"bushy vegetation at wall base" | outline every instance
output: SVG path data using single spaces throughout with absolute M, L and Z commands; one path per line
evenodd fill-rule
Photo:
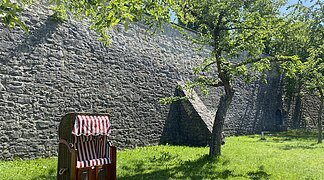
M 226 179 L 224 178 L 233 179 L 324 179 L 324 144 L 316 144 L 316 137 L 309 134 L 304 134 L 293 132 L 277 135 L 267 135 L 265 140 L 261 140 L 259 135 L 235 137 L 229 137 L 224 147 L 223 155 L 220 158 L 211 160 L 208 157 L 208 147 L 199 148 L 182 146 L 153 146 L 121 151 L 118 152 L 118 163 L 117 172 L 118 179 Z M 0 161 L 0 179 L 56 179 L 56 158 L 47 159 L 4 161 Z

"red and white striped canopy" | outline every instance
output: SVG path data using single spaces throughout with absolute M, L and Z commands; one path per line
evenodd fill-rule
M 95 135 L 93 136 L 100 135 L 104 135 L 108 136 L 108 135 L 110 131 L 110 127 L 109 116 L 104 116 L 86 115 L 78 115 L 76 118 L 72 132 L 72 134 L 76 135 L 77 136 L 85 135 L 86 136 Z

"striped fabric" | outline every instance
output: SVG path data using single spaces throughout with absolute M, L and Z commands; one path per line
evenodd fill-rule
M 74 136 L 74 145 L 77 150 L 77 159 L 76 168 L 82 168 L 96 166 L 100 165 L 109 164 L 110 160 L 108 156 L 107 147 L 107 136 Z
M 82 136 L 80 135 L 88 136 L 93 135 L 91 136 L 104 135 L 108 135 L 110 131 L 110 127 L 109 116 L 98 116 L 82 115 L 78 115 L 76 118 L 72 132 L 72 134 L 76 135 L 77 136 Z

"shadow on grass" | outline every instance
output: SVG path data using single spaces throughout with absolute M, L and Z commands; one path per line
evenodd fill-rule
M 305 141 L 312 141 L 316 142 L 317 140 L 317 132 L 312 130 L 287 130 L 289 131 L 277 132 L 265 132 L 265 136 L 263 137 L 266 139 L 261 139 L 261 135 L 260 134 L 248 135 L 249 138 L 255 139 L 255 138 L 259 139 L 258 142 L 267 142 L 271 141 L 272 142 L 281 143 L 289 141 L 294 141 L 298 140 Z
M 287 145 L 280 147 L 280 149 L 285 150 L 301 149 L 305 150 L 309 150 L 321 148 L 324 149 L 324 147 L 319 146 L 315 146 L 318 144 L 312 144 L 308 145 Z
M 289 141 L 311 141 L 316 142 L 317 140 L 317 133 L 316 131 L 304 130 L 287 130 L 289 131 L 279 132 L 275 132 L 269 133 L 269 132 L 265 134 L 265 139 L 261 139 L 261 135 L 254 135 L 248 136 L 251 138 L 257 138 L 260 140 L 257 142 L 268 142 L 283 143 Z
M 120 179 L 132 180 L 135 179 L 170 179 L 168 178 L 175 179 L 188 179 L 186 178 L 195 179 L 202 179 L 206 178 L 215 179 L 225 179 L 231 177 L 242 177 L 245 175 L 238 175 L 234 174 L 232 170 L 226 169 L 221 170 L 217 171 L 217 166 L 221 167 L 221 166 L 229 163 L 229 161 L 227 160 L 221 162 L 217 159 L 212 160 L 206 155 L 194 161 L 180 161 L 178 166 L 174 167 L 167 167 L 164 162 L 159 160 L 154 162 L 159 166 L 164 168 L 148 173 L 144 173 L 143 169 L 132 169 L 138 174 L 132 175 L 126 175 L 118 177 Z M 146 162 L 142 162 L 143 164 Z
M 317 136 L 317 135 L 316 131 L 302 130 L 290 130 L 286 131 L 277 133 L 273 133 L 272 137 L 273 136 L 274 137 L 273 140 L 277 142 L 287 141 L 296 140 L 316 140 Z
M 269 178 L 271 175 L 267 173 L 264 169 L 264 166 L 260 166 L 258 170 L 256 171 L 248 172 L 247 175 L 248 175 L 250 179 L 255 180 L 265 179 L 265 180 L 269 179 Z
M 32 180 L 56 180 L 56 169 L 54 168 L 52 168 L 48 170 L 47 174 L 40 175 L 40 176 L 33 177 Z

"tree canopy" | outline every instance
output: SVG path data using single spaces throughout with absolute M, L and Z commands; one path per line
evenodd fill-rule
M 50 0 L 49 2 L 52 10 L 54 10 L 54 14 L 51 15 L 57 19 L 62 21 L 67 19 L 70 14 L 73 18 L 82 19 L 87 18 L 90 23 L 90 28 L 95 31 L 100 36 L 100 40 L 106 45 L 110 43 L 110 38 L 108 31 L 118 24 L 123 24 L 126 31 L 129 24 L 133 22 L 141 21 L 147 25 L 152 29 L 161 29 L 161 25 L 165 22 L 170 21 L 170 9 L 175 4 L 173 0 L 162 0 L 158 1 L 152 0 L 113 0 L 109 1 L 97 0 Z M 0 5 L 0 21 L 11 28 L 17 25 L 21 27 L 24 31 L 28 31 L 28 29 L 22 21 L 20 17 L 25 5 L 31 4 L 32 0 L 21 0 L 16 2 L 12 2 L 9 0 L 4 0 Z
M 118 24 L 123 24 L 126 30 L 127 30 L 129 24 L 133 22 L 140 21 L 147 24 L 152 29 L 156 29 L 160 28 L 163 22 L 170 20 L 170 7 L 174 4 L 173 0 L 163 0 L 159 1 L 151 0 L 113 0 L 109 1 L 97 0 L 53 0 L 53 2 L 56 6 L 55 7 L 56 12 L 59 13 L 59 17 L 65 18 L 67 12 L 72 13 L 75 17 L 82 18 L 88 18 L 91 24 L 91 29 L 95 30 L 101 37 L 101 39 L 106 45 L 109 41 L 109 35 L 107 34 L 107 30 L 111 29 Z
M 278 62 L 286 66 L 295 65 L 298 61 L 298 57 L 280 52 L 276 52 L 275 45 L 282 43 L 282 30 L 287 24 L 280 14 L 280 8 L 284 5 L 284 1 L 278 0 L 261 0 L 247 1 L 225 0 L 213 1 L 183 0 L 180 5 L 182 12 L 178 17 L 182 23 L 192 28 L 197 32 L 197 36 L 191 38 L 194 43 L 212 47 L 211 57 L 204 59 L 203 63 L 194 69 L 197 78 L 192 82 L 187 83 L 187 87 L 203 87 L 203 89 L 209 87 L 222 87 L 224 90 L 217 108 L 212 133 L 212 139 L 210 145 L 210 157 L 221 155 L 221 134 L 223 130 L 224 121 L 226 117 L 227 111 L 232 101 L 235 90 L 233 83 L 237 78 L 243 78 L 246 82 L 250 82 L 255 79 L 259 79 L 265 80 L 266 74 L 270 69 L 273 62 Z

